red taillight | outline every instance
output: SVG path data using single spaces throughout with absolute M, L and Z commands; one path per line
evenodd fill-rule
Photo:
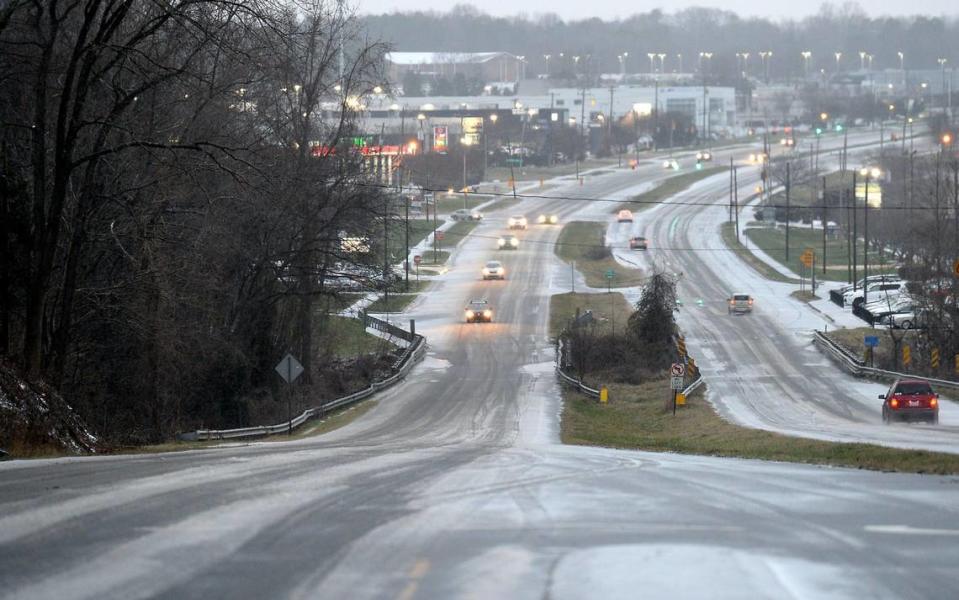
M 931 398 L 929 401 L 929 405 L 932 409 L 933 408 L 937 407 L 938 403 L 937 399 L 935 398 Z
M 899 405 L 899 400 L 895 398 L 891 398 L 889 402 L 890 407 L 894 409 L 897 409 Z

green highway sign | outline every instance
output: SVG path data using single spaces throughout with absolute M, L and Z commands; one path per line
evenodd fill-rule
M 608 279 L 613 279 L 615 275 L 615 273 L 613 269 L 608 269 L 605 273 L 605 277 Z

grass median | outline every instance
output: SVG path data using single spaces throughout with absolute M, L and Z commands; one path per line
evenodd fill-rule
M 568 263 L 574 263 L 575 268 L 583 275 L 588 286 L 595 288 L 614 288 L 638 286 L 642 284 L 644 274 L 642 270 L 623 266 L 616 261 L 608 247 L 604 243 L 606 227 L 604 223 L 585 221 L 573 221 L 564 226 L 556 242 L 555 249 L 557 256 Z M 614 277 L 609 281 L 605 275 L 611 270 Z
M 633 197 L 628 201 L 618 204 L 611 212 L 615 214 L 620 210 L 627 209 L 635 213 L 646 209 L 686 190 L 694 183 L 724 171 L 728 171 L 728 168 L 716 166 L 701 170 L 674 176 L 667 178 L 659 185 L 648 191 Z
M 614 327 L 618 331 L 624 329 L 628 318 L 634 310 L 632 306 L 620 292 L 605 293 L 584 293 L 570 292 L 551 296 L 550 303 L 550 311 L 549 332 L 552 337 L 557 337 L 575 316 L 578 308 L 581 314 L 587 311 L 591 311 L 601 333 L 611 331 Z
M 399 294 L 391 293 L 387 296 L 382 296 L 367 307 L 366 311 L 369 313 L 395 313 L 402 312 L 415 300 L 418 295 L 414 293 L 410 294 Z
M 596 400 L 570 390 L 564 391 L 564 407 L 562 415 L 561 438 L 563 443 L 689 454 L 743 458 L 850 467 L 870 470 L 936 474 L 959 474 L 959 455 L 900 449 L 860 443 L 838 443 L 793 437 L 731 424 L 719 417 L 701 394 L 695 392 L 684 406 L 679 407 L 675 416 L 666 408 L 670 401 L 668 380 L 664 378 L 639 385 L 609 384 L 611 403 L 602 406 Z

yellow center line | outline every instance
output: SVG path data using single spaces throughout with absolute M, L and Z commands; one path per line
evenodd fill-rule
M 430 562 L 426 559 L 419 559 L 414 564 L 408 576 L 411 580 L 406 586 L 398 597 L 398 600 L 411 600 L 418 589 L 418 580 L 422 579 L 430 569 Z

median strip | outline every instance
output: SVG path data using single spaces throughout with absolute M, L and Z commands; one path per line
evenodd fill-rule
M 575 267 L 584 277 L 588 286 L 595 288 L 614 288 L 638 286 L 642 283 L 644 274 L 641 269 L 626 267 L 615 260 L 609 247 L 604 244 L 606 224 L 592 221 L 573 221 L 564 226 L 555 245 L 555 254 L 568 263 L 574 263 Z

